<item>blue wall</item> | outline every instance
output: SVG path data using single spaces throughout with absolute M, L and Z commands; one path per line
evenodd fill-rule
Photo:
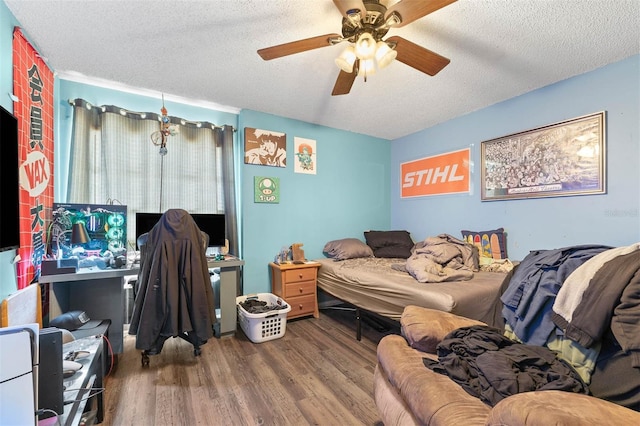
M 389 141 L 252 111 L 241 111 L 239 123 L 240 129 L 247 127 L 283 132 L 287 134 L 287 168 L 256 165 L 242 165 L 242 189 L 243 257 L 246 263 L 244 270 L 244 293 L 270 292 L 268 264 L 283 246 L 289 246 L 293 243 L 304 243 L 303 249 L 308 259 L 323 257 L 322 252 L 325 243 L 333 239 L 352 237 L 363 239 L 363 231 L 369 229 L 388 229 L 390 221 L 389 203 L 390 183 L 389 161 L 390 145 Z M 317 175 L 294 173 L 293 153 L 294 137 L 299 137 L 316 140 L 317 158 Z M 254 176 L 279 178 L 281 187 L 279 204 L 254 203 Z
M 507 243 L 509 258 L 522 259 L 530 250 L 542 248 L 555 248 L 584 243 L 601 243 L 613 245 L 626 245 L 640 240 L 640 57 L 636 55 L 627 59 L 579 76 L 540 89 L 393 141 L 391 152 L 391 205 L 392 227 L 410 230 L 415 241 L 445 232 L 459 238 L 461 229 L 482 231 L 502 227 L 508 232 Z M 607 114 L 607 194 L 597 195 L 484 202 L 480 202 L 480 142 L 605 110 Z M 475 164 L 472 180 L 473 194 L 400 199 L 400 163 L 453 150 L 461 149 L 472 145 L 472 160 Z

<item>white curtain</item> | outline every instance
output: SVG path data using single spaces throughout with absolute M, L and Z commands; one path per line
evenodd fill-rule
M 128 240 L 131 247 L 135 246 L 134 217 L 137 212 L 163 212 L 171 208 L 180 208 L 193 213 L 225 213 L 227 218 L 227 235 L 232 249 L 238 254 L 233 161 L 233 128 L 229 126 L 219 127 L 207 122 L 192 122 L 181 118 L 169 117 L 172 125 L 178 125 L 178 134 L 167 136 L 166 142 L 167 155 L 160 155 L 160 147 L 152 143 L 150 135 L 160 129 L 159 114 L 134 112 L 115 106 L 95 106 L 81 99 L 71 102 L 74 106 L 73 130 L 70 159 L 68 203 L 107 204 L 122 204 L 127 206 L 128 224 L 127 228 Z

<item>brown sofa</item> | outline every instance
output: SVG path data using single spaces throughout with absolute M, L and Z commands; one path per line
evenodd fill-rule
M 468 393 L 446 375 L 437 373 L 426 367 L 422 358 L 437 359 L 436 346 L 451 331 L 458 328 L 482 323 L 448 313 L 409 305 L 404 311 L 400 321 L 402 335 L 390 335 L 383 338 L 377 348 L 378 363 L 374 377 L 374 394 L 380 417 L 385 425 L 545 425 L 556 424 L 561 425 L 596 424 L 621 425 L 640 424 L 640 412 L 592 396 L 555 390 L 536 391 L 521 393 L 507 397 L 492 407 Z M 628 380 L 640 380 L 639 372 L 634 370 Z

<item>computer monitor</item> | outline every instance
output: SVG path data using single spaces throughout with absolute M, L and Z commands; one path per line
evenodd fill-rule
M 136 212 L 135 217 L 136 229 L 135 227 L 136 245 L 138 240 L 141 235 L 149 232 L 162 217 L 162 213 L 148 213 Z
M 208 247 L 225 247 L 226 229 L 225 214 L 214 214 L 192 213 L 191 215 L 201 231 L 205 232 L 209 237 Z
M 208 247 L 221 247 L 225 246 L 226 232 L 225 214 L 216 214 L 190 213 L 199 229 L 204 232 L 209 236 Z M 136 215 L 136 242 L 140 235 L 149 232 L 162 217 L 162 213 L 144 213 L 138 212 Z

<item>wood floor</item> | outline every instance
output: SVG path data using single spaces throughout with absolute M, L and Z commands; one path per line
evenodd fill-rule
M 201 356 L 195 358 L 192 345 L 180 338 L 168 339 L 160 355 L 151 356 L 149 367 L 141 367 L 141 353 L 135 349 L 135 337 L 125 334 L 124 353 L 120 355 L 115 369 L 106 380 L 104 425 L 381 425 L 373 397 L 373 373 L 376 361 L 376 345 L 382 334 L 364 324 L 362 341 L 356 340 L 352 313 L 322 311 L 319 319 L 311 317 L 287 322 L 285 336 L 268 342 L 252 343 L 239 328 L 235 336 L 212 339 L 201 347 Z

